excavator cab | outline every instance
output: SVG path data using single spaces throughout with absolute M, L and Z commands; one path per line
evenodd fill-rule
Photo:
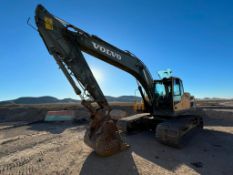
M 191 105 L 190 98 L 190 94 L 184 92 L 183 84 L 181 79 L 176 77 L 171 77 L 167 78 L 164 78 L 160 80 L 155 80 L 154 83 L 155 98 L 155 102 L 156 114 L 160 113 L 162 115 L 166 115 L 173 116 L 171 113 L 175 114 L 177 112 L 186 110 L 190 109 Z

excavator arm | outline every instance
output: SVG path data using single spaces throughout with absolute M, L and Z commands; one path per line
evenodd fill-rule
M 146 66 L 142 62 L 142 61 L 129 52 L 121 50 L 97 37 L 89 34 L 78 28 L 58 18 L 51 14 L 42 6 L 38 5 L 36 9 L 35 21 L 38 28 L 38 31 L 44 42 L 49 52 L 54 58 L 77 94 L 81 97 L 82 103 L 91 113 L 91 120 L 90 125 L 85 135 L 85 143 L 91 147 L 100 155 L 106 156 L 111 155 L 121 150 L 125 149 L 129 145 L 123 143 L 115 123 L 111 118 L 110 113 L 111 109 L 95 78 L 94 77 L 82 53 L 82 51 L 94 56 L 99 59 L 119 68 L 133 75 L 140 83 L 139 88 L 145 104 L 148 110 L 152 109 L 153 101 L 153 80 Z M 147 97 L 146 99 L 142 91 L 141 86 L 145 89 Z

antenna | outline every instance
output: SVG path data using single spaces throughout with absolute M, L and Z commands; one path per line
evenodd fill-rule
M 37 31 L 38 31 L 37 28 L 32 25 L 30 21 L 31 20 L 30 16 L 27 20 L 27 25 L 31 27 L 33 29 Z

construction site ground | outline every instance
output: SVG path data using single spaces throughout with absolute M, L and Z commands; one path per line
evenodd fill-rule
M 28 115 L 32 115 L 26 121 L 13 119 L 10 121 L 5 118 L 0 124 L 0 174 L 28 175 L 35 174 L 71 174 L 75 175 L 79 174 L 84 175 L 92 174 L 97 175 L 109 174 L 114 175 L 126 175 L 143 174 L 147 175 L 156 174 L 182 174 L 189 175 L 193 174 L 220 175 L 233 175 L 233 101 L 214 104 L 208 103 L 201 103 L 207 115 L 204 118 L 205 127 L 203 131 L 195 135 L 184 148 L 180 149 L 172 148 L 161 144 L 155 140 L 154 132 L 147 131 L 136 133 L 132 135 L 123 136 L 124 140 L 131 145 L 130 149 L 119 153 L 110 157 L 98 157 L 89 147 L 84 144 L 83 139 L 87 123 L 73 123 L 69 122 L 61 123 L 46 123 L 36 119 L 40 118 L 44 114 L 46 109 L 43 107 L 37 108 L 38 116 L 35 116 L 36 112 L 33 112 L 34 108 L 27 107 L 0 107 L 0 115 L 8 116 L 13 114 L 12 110 L 18 111 L 18 115 L 22 118 L 20 109 L 25 108 L 29 111 Z M 129 115 L 130 104 L 115 104 L 116 108 L 126 110 Z M 85 115 L 80 106 L 80 114 Z M 70 107 L 65 108 L 74 108 Z

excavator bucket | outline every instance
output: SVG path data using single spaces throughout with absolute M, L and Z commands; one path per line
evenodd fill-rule
M 118 152 L 125 150 L 129 148 L 129 145 L 123 142 L 118 129 L 115 122 L 111 119 L 110 120 L 110 116 L 106 116 L 105 112 L 101 110 L 100 110 L 94 115 L 96 116 L 93 116 L 88 129 L 87 130 L 85 134 L 84 141 L 87 145 L 94 149 L 98 155 L 105 156 L 110 156 L 117 153 Z

